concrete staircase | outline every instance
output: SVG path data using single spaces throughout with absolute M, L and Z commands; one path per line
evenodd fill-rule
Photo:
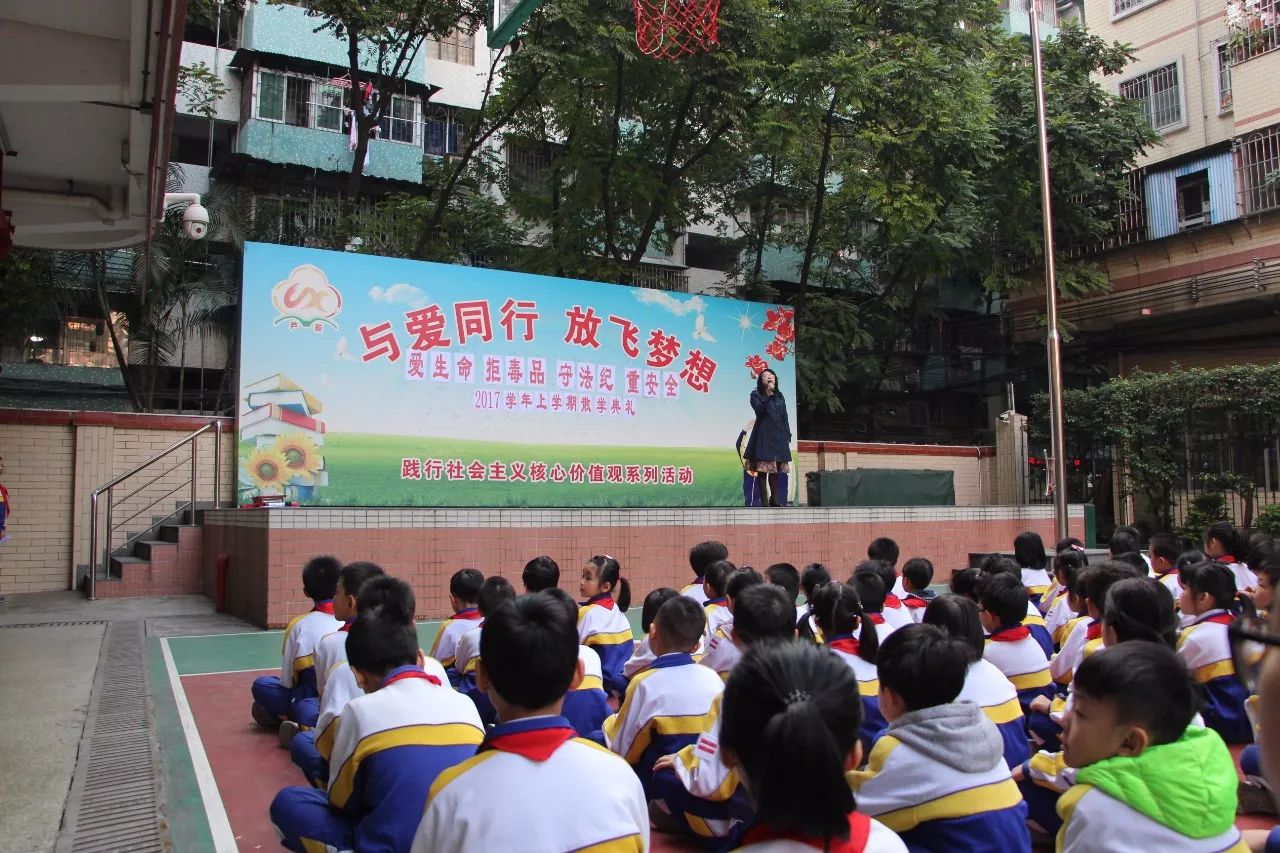
M 155 516 L 151 527 L 128 546 L 112 552 L 106 567 L 107 575 L 98 577 L 95 594 L 100 598 L 117 598 L 190 594 L 202 592 L 200 581 L 202 534 L 200 519 L 203 511 L 180 510 L 169 516 Z M 82 567 L 83 589 L 88 590 L 87 567 Z

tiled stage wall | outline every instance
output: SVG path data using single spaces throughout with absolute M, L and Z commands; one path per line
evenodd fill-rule
M 647 591 L 659 586 L 679 586 L 689 582 L 688 547 L 707 538 L 726 542 L 733 561 L 762 568 L 773 562 L 825 562 L 837 578 L 845 578 L 875 536 L 892 536 L 902 547 L 903 558 L 926 555 L 937 567 L 936 581 L 946 581 L 953 569 L 966 565 L 969 552 L 1010 550 L 1015 536 L 1023 530 L 1037 530 L 1049 544 L 1054 538 L 1051 506 L 975 506 L 971 507 L 869 508 L 554 510 L 309 509 L 229 510 L 206 513 L 200 586 L 205 594 L 215 596 L 217 556 L 227 554 L 226 610 L 265 627 L 279 627 L 310 606 L 300 590 L 300 567 L 310 555 L 332 553 L 344 561 L 371 560 L 414 585 L 420 617 L 439 617 L 448 614 L 447 580 L 458 568 L 475 567 L 488 574 L 502 573 L 519 586 L 519 573 L 529 558 L 547 553 L 562 566 L 562 586 L 576 596 L 578 575 L 586 557 L 604 552 L 619 558 L 638 605 Z M 1082 537 L 1085 527 L 1082 506 L 1070 507 L 1071 534 Z

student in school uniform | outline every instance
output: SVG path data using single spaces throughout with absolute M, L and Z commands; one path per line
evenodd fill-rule
M 333 556 L 317 556 L 308 561 L 302 572 L 303 591 L 313 602 L 312 610 L 292 620 L 285 629 L 282 645 L 282 663 L 280 676 L 261 676 L 252 685 L 253 704 L 251 710 L 252 717 L 259 725 L 279 732 L 282 721 L 290 719 L 309 727 L 314 726 L 318 709 L 308 703 L 297 709 L 298 703 L 318 696 L 315 666 L 315 654 L 322 637 L 339 629 L 341 622 L 334 617 L 334 603 L 341 563 Z
M 1227 743 L 1237 744 L 1253 742 L 1253 730 L 1245 710 L 1248 691 L 1236 678 L 1228 631 L 1235 618 L 1230 611 L 1236 600 L 1235 576 L 1229 566 L 1220 562 L 1202 562 L 1183 569 L 1180 574 L 1182 586 L 1180 610 L 1192 623 L 1181 632 L 1178 650 L 1195 680 L 1200 684 L 1204 694 L 1202 711 L 1206 725 L 1218 732 Z
M 1046 657 L 1051 657 L 1056 650 L 1044 617 L 1036 604 L 1032 602 L 1028 592 L 1028 602 L 1021 623 L 1041 647 Z M 992 555 L 983 561 L 981 578 L 985 578 L 998 574 L 1009 574 L 1023 584 L 1023 571 L 1014 559 Z
M 1030 850 L 1025 804 L 1004 760 L 1003 741 L 994 723 L 972 702 L 956 701 L 962 690 L 972 649 L 965 641 L 950 638 L 938 627 L 922 624 L 902 628 L 887 639 L 879 651 L 880 707 L 890 726 L 876 743 L 863 770 L 847 774 L 860 808 L 898 833 L 910 849 L 1005 852 Z
M 713 670 L 724 680 L 741 656 L 740 652 L 731 640 L 736 601 L 743 591 L 751 587 L 764 583 L 763 578 L 751 567 L 743 567 L 732 573 L 725 585 L 726 606 L 729 612 L 729 618 L 721 622 L 715 631 L 705 642 L 705 653 L 698 662 Z
M 879 709 L 879 684 L 876 666 L 879 638 L 874 624 L 868 619 L 856 592 L 851 586 L 832 582 L 819 591 L 815 607 L 818 623 L 828 648 L 838 656 L 855 674 L 858 684 L 858 693 L 862 707 L 862 729 L 861 740 L 864 752 L 869 752 L 874 741 L 888 724 Z
M 478 689 L 475 679 L 475 671 L 479 658 L 479 645 L 484 619 L 503 603 L 515 598 L 515 590 L 505 578 L 495 575 L 485 579 L 477 596 L 476 606 L 481 618 L 476 623 L 474 628 L 464 633 L 458 638 L 454 654 L 454 670 L 457 675 L 456 689 L 474 702 L 483 723 L 488 726 L 496 722 L 496 713 L 484 692 Z
M 282 723 L 279 730 L 280 742 L 291 750 L 291 757 L 309 781 L 327 778 L 327 761 L 316 748 L 315 744 L 328 676 L 339 663 L 345 662 L 347 633 L 357 613 L 358 593 L 367 580 L 385 575 L 380 566 L 370 562 L 355 562 L 341 568 L 334 598 L 334 616 L 341 624 L 338 630 L 321 638 L 314 657 L 318 698 L 304 701 L 314 703 L 314 728 L 303 731 L 298 723 L 288 720 Z
M 461 677 L 455 666 L 457 642 L 462 635 L 480 626 L 482 617 L 476 605 L 480 588 L 484 581 L 484 575 L 476 569 L 467 568 L 455 572 L 450 580 L 449 597 L 454 615 L 443 623 L 439 629 L 429 654 L 443 665 L 448 673 L 451 685 L 456 688 Z
M 696 743 L 658 759 L 654 766 L 650 812 L 655 825 L 666 832 L 690 835 L 717 849 L 729 849 L 753 820 L 749 799 L 737 773 L 727 765 L 720 744 L 722 694 L 713 703 Z M 780 589 L 769 583 L 744 589 L 735 602 L 735 618 L 731 634 L 732 643 L 741 653 L 753 647 L 791 639 L 795 634 L 790 601 Z
M 689 563 L 694 577 L 693 581 L 680 590 L 680 594 L 691 597 L 700 604 L 705 604 L 708 598 L 705 588 L 705 582 L 704 578 L 706 567 L 718 561 L 726 561 L 728 557 L 728 549 L 724 544 L 717 541 L 704 541 L 693 546 L 689 553 Z
M 1231 756 L 1218 733 L 1192 724 L 1198 697 L 1185 665 L 1167 645 L 1135 641 L 1104 650 L 1083 662 L 1076 673 L 1074 705 L 1064 721 L 1063 742 L 1065 764 L 1078 769 L 1073 786 L 1061 797 L 1057 808 L 1063 822 L 1057 836 L 1057 849 L 1069 853 L 1103 850 L 1247 853 L 1248 849 L 1235 825 L 1237 773 Z
M 1041 603 L 1047 605 L 1044 616 L 1046 628 L 1056 649 L 1061 649 L 1068 632 L 1065 626 L 1078 616 L 1071 603 L 1071 594 L 1075 588 L 1077 575 L 1088 565 L 1087 555 L 1074 549 L 1068 549 L 1057 554 L 1054 559 L 1055 587 L 1052 596 Z
M 650 646 L 656 656 L 654 664 L 631 680 L 618 712 L 606 720 L 603 727 L 606 745 L 634 768 L 647 794 L 652 795 L 652 776 L 654 764 L 661 756 L 673 753 L 695 742 L 714 700 L 723 691 L 723 682 L 713 670 L 696 664 L 691 654 L 703 634 L 705 617 L 695 601 L 682 596 L 669 600 L 660 608 L 650 632 Z
M 1014 543 L 1014 558 L 1020 569 L 1022 582 L 1027 591 L 1031 603 L 1037 606 L 1052 582 L 1047 569 L 1048 560 L 1044 544 L 1039 534 L 1032 531 L 1026 531 L 1016 537 Z
M 887 594 L 901 598 L 907 593 L 901 579 L 896 574 L 897 565 L 900 558 L 900 549 L 895 540 L 887 537 L 880 537 L 873 540 L 867 548 L 867 561 L 885 561 L 895 572 L 894 582 L 886 585 Z
M 1017 578 L 1002 572 L 984 577 L 978 588 L 980 614 L 983 628 L 988 632 L 983 657 L 994 665 L 1014 684 L 1019 700 L 1025 714 L 1036 696 L 1052 697 L 1054 691 L 1048 660 L 1041 646 L 1022 623 L 1026 617 L 1028 598 L 1026 589 Z
M 705 636 L 708 641 L 722 625 L 731 620 L 732 614 L 728 607 L 726 589 L 729 578 L 737 570 L 737 566 L 727 560 L 719 560 L 705 567 L 703 576 L 705 597 L 703 605 L 706 619 L 706 631 Z
M 597 744 L 575 736 L 574 729 L 560 713 L 565 692 L 582 677 L 573 609 L 546 592 L 523 596 L 501 607 L 489 618 L 481 638 L 481 656 L 476 682 L 488 693 L 501 721 L 486 737 L 476 755 L 443 774 L 435 781 L 413 840 L 412 853 L 436 853 L 440 851 L 555 851 L 597 849 L 648 850 L 650 827 L 642 785 L 626 762 Z
M 635 645 L 632 630 L 625 614 L 631 603 L 630 584 L 622 575 L 620 563 L 612 556 L 598 555 L 589 559 L 583 568 L 579 585 L 579 593 L 583 601 L 579 608 L 578 627 L 580 642 L 594 650 L 600 656 L 604 688 L 608 695 L 620 696 L 626 691 L 627 681 L 623 674 L 623 667 L 633 654 Z
M 815 562 L 805 566 L 800 577 L 800 585 L 806 600 L 805 605 L 797 607 L 797 618 L 796 625 L 797 633 L 801 638 L 811 640 L 821 645 L 822 638 L 812 611 L 817 591 L 823 586 L 831 581 L 830 573 L 822 563 Z
M 792 563 L 780 562 L 771 565 L 764 570 L 763 577 L 766 582 L 778 586 L 786 592 L 794 602 L 798 602 L 800 591 L 800 572 Z M 796 608 L 797 622 L 802 612 L 801 606 L 797 603 Z
M 1233 574 L 1237 592 L 1249 592 L 1257 587 L 1257 577 L 1242 560 L 1248 553 L 1247 541 L 1240 531 L 1229 522 L 1223 521 L 1211 525 L 1205 532 L 1205 554 L 1210 560 L 1227 568 Z
M 937 594 L 929 588 L 934 575 L 934 566 L 927 558 L 917 557 L 908 560 L 903 566 L 901 581 L 906 593 L 902 598 L 902 602 L 916 624 L 922 621 L 925 610 L 930 602 L 935 599 Z
M 382 599 L 376 606 L 362 606 L 347 636 L 347 661 L 365 695 L 352 699 L 341 715 L 334 744 L 327 794 L 310 787 L 290 787 L 279 792 L 270 806 L 270 817 L 286 848 L 296 851 L 326 850 L 403 851 L 411 844 L 431 785 L 440 773 L 474 754 L 485 734 L 472 702 L 421 669 L 422 655 L 416 638 L 413 591 L 400 579 L 381 577 L 365 583 L 360 599 Z
M 1149 543 L 1149 550 L 1151 562 L 1151 573 L 1170 593 L 1176 603 L 1182 592 L 1177 561 L 1182 551 L 1180 538 L 1173 534 L 1160 533 L 1152 536 Z
M 857 565 L 848 585 L 856 591 L 866 617 L 875 627 L 880 644 L 897 628 L 888 622 L 883 613 L 886 586 L 878 569 L 866 563 Z
M 739 850 L 763 853 L 816 850 L 867 853 L 904 853 L 908 849 L 887 825 L 869 816 L 841 777 L 846 767 L 856 766 L 861 758 L 859 704 L 846 701 L 856 679 L 852 672 L 810 643 L 767 643 L 751 649 L 726 687 L 722 736 L 725 758 L 741 777 L 756 814 Z
M 623 676 L 629 681 L 637 673 L 647 668 L 653 661 L 655 657 L 648 645 L 648 635 L 659 608 L 671 598 L 683 593 L 669 587 L 661 587 L 648 592 L 642 605 L 641 618 L 642 637 L 635 644 L 633 654 L 623 666 Z
M 978 606 L 968 598 L 950 594 L 935 598 L 925 612 L 923 622 L 940 628 L 953 638 L 965 641 L 974 653 L 967 668 L 963 687 L 956 701 L 971 701 L 978 705 L 989 720 L 995 724 L 1002 738 L 1005 761 L 1011 769 L 1020 765 L 1031 756 L 1026 729 L 1026 720 L 1014 686 L 998 668 L 983 658 L 985 640 Z
M 901 598 L 891 591 L 886 593 L 884 603 L 881 609 L 882 616 L 887 624 L 894 629 L 915 623 L 909 610 L 905 607 Z M 855 568 L 855 572 L 869 568 L 874 569 L 879 575 L 886 590 L 892 590 L 898 584 L 902 582 L 893 565 L 884 560 L 867 560 Z

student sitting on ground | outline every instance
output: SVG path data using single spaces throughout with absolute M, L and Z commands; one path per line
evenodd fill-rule
M 534 558 L 527 562 L 522 572 L 522 582 L 526 592 L 537 592 L 558 586 L 560 575 L 560 569 L 555 560 L 548 556 L 543 555 Z
M 635 644 L 631 627 L 625 615 L 631 601 L 630 584 L 621 574 L 620 563 L 612 556 L 598 555 L 589 559 L 583 568 L 578 591 L 583 600 L 579 610 L 578 627 L 580 642 L 595 651 L 600 657 L 604 687 L 607 694 L 620 696 L 626 689 L 627 681 L 623 675 L 623 667 L 634 651 Z
M 461 635 L 456 643 L 454 669 L 457 674 L 456 690 L 474 701 L 482 722 L 488 727 L 496 722 L 496 714 L 486 695 L 476 685 L 475 672 L 479 659 L 479 645 L 483 627 L 483 621 L 503 603 L 515 598 L 515 590 L 505 578 L 495 575 L 485 579 L 478 593 L 476 604 L 480 618 L 475 628 Z
M 324 698 L 328 693 L 329 676 L 339 664 L 345 663 L 347 633 L 357 614 L 357 597 L 365 581 L 385 575 L 380 566 L 369 562 L 355 562 L 342 567 L 334 598 L 334 616 L 342 623 L 338 630 L 322 637 L 315 653 L 315 670 L 319 699 L 305 701 L 315 703 L 313 730 L 301 731 L 297 723 L 286 721 L 280 725 L 280 742 L 291 749 L 291 758 L 313 785 L 321 785 L 327 778 L 327 758 L 314 746 L 322 723 L 334 718 L 332 711 L 326 720 L 324 713 Z M 341 696 L 341 703 L 330 702 L 340 710 L 352 698 L 359 693 L 358 689 L 348 690 L 346 680 L 340 678 L 335 687 L 335 701 Z M 353 679 L 349 687 L 354 688 Z
M 879 575 L 886 591 L 885 599 L 881 612 L 887 624 L 894 629 L 914 623 L 914 619 L 898 595 L 890 591 L 903 582 L 893 565 L 884 560 L 868 560 L 855 568 L 855 572 L 867 568 L 873 568 Z
M 780 587 L 791 597 L 792 602 L 797 602 L 795 606 L 797 622 L 800 618 L 804 609 L 798 603 L 800 591 L 800 572 L 795 566 L 789 563 L 782 562 L 770 565 L 762 574 L 766 582 Z
M 1039 534 L 1032 531 L 1026 531 L 1016 537 L 1014 543 L 1014 558 L 1020 569 L 1020 578 L 1033 605 L 1037 605 L 1048 590 L 1052 581 L 1047 570 L 1048 560 L 1043 541 Z
M 724 763 L 724 755 L 720 748 L 720 705 L 723 693 L 713 703 L 696 744 L 684 747 L 676 754 L 663 756 L 654 764 L 653 789 L 650 812 L 656 826 L 666 832 L 692 834 L 718 849 L 728 849 L 751 821 L 752 814 L 737 774 Z M 777 587 L 762 584 L 745 589 L 736 600 L 732 640 L 740 651 L 768 642 L 793 639 L 794 632 L 789 601 Z
M 722 623 L 705 643 L 706 652 L 699 662 L 714 671 L 724 680 L 742 655 L 731 638 L 736 601 L 743 591 L 764 582 L 760 575 L 749 567 L 737 569 L 730 577 L 725 586 L 726 604 L 731 617 Z
M 580 735 L 603 745 L 602 725 L 611 712 L 607 694 L 604 689 L 602 667 L 599 655 L 590 647 L 579 644 L 579 659 L 582 669 L 583 676 L 565 695 L 561 713 Z M 544 590 L 545 594 L 576 610 L 578 605 L 569 594 L 557 588 Z
M 881 644 L 895 630 L 895 626 L 888 623 L 883 614 L 884 601 L 886 588 L 880 571 L 874 566 L 863 563 L 856 567 L 848 585 L 856 591 L 867 619 L 874 625 Z
M 334 617 L 334 603 L 341 563 L 333 556 L 317 556 L 308 561 L 302 571 L 303 592 L 313 601 L 313 610 L 292 620 L 284 631 L 280 676 L 261 676 L 252 685 L 253 702 L 250 713 L 257 724 L 278 732 L 283 721 L 290 719 L 308 727 L 314 727 L 318 710 L 309 700 L 318 696 L 314 657 L 322 637 L 340 629 L 342 623 Z
M 750 650 L 726 686 L 721 737 L 725 756 L 741 776 L 755 810 L 755 820 L 739 849 L 764 853 L 799 850 L 856 851 L 863 853 L 905 853 L 906 846 L 888 827 L 863 812 L 842 777 L 846 766 L 855 766 L 861 758 L 859 705 L 847 700 L 855 689 L 853 673 L 809 642 L 765 643 Z
M 450 579 L 449 598 L 454 615 L 440 626 L 429 655 L 440 661 L 448 673 L 451 684 L 456 687 L 461 676 L 455 665 L 456 649 L 459 637 L 479 626 L 483 619 L 476 605 L 478 595 L 485 576 L 477 570 L 468 568 L 457 571 Z
M 1071 549 L 1057 553 L 1053 561 L 1055 586 L 1051 599 L 1041 602 L 1048 605 L 1044 616 L 1046 628 L 1056 649 L 1060 649 L 1067 636 L 1067 625 L 1078 616 L 1071 604 L 1071 595 L 1080 572 L 1087 566 L 1087 556 L 1081 551 Z
M 694 576 L 694 580 L 680 590 L 680 594 L 691 597 L 700 604 L 706 604 L 708 597 L 705 587 L 705 571 L 707 566 L 719 561 L 728 561 L 728 549 L 724 544 L 717 541 L 704 541 L 692 547 L 689 553 L 689 563 Z
M 1219 562 L 1203 562 L 1188 567 L 1179 572 L 1183 590 L 1179 601 L 1181 612 L 1191 619 L 1190 625 L 1183 629 L 1178 644 L 1178 650 L 1204 694 L 1202 711 L 1206 725 L 1218 732 L 1228 744 L 1249 743 L 1253 741 L 1253 730 L 1246 713 L 1247 690 L 1236 678 L 1228 631 L 1235 618 L 1231 612 L 1236 600 L 1235 576 L 1229 566 Z
M 972 659 L 967 668 L 963 687 L 956 701 L 973 701 L 997 727 L 1003 740 L 1003 753 L 1007 764 L 1012 770 L 1031 756 L 1026 730 L 1026 720 L 1014 686 L 1002 672 L 983 657 L 985 640 L 978 607 L 970 599 L 954 595 L 944 595 L 934 599 L 925 611 L 923 623 L 938 626 L 952 638 L 965 641 L 973 651 Z
M 661 756 L 674 753 L 695 741 L 701 729 L 701 719 L 710 711 L 713 700 L 723 691 L 723 682 L 714 671 L 695 662 L 691 656 L 703 633 L 705 617 L 700 607 L 688 597 L 680 596 L 669 601 L 659 609 L 649 636 L 650 646 L 657 657 L 651 666 L 631 680 L 618 712 L 605 721 L 603 728 L 606 745 L 634 768 L 647 794 L 652 796 L 651 780 L 654 764 Z M 697 719 L 697 728 L 690 726 L 690 719 Z
M 1052 697 L 1054 691 L 1047 658 L 1041 646 L 1022 623 L 1027 613 L 1027 591 L 1018 579 L 1009 574 L 1000 573 L 986 576 L 978 588 L 981 622 L 988 634 L 983 653 L 984 658 L 996 666 L 1013 684 L 1025 715 L 1036 696 Z
M 1063 823 L 1057 837 L 1057 848 L 1066 853 L 1102 850 L 1147 851 L 1247 851 L 1235 826 L 1237 772 L 1226 746 L 1213 730 L 1190 725 L 1196 712 L 1197 691 L 1178 655 L 1162 644 L 1132 641 L 1095 654 L 1081 664 L 1074 680 L 1074 705 L 1064 721 L 1063 742 L 1065 762 L 1078 769 L 1076 784 L 1061 797 L 1057 807 Z
M 1030 847 L 1025 805 L 1004 759 L 1002 738 L 995 725 L 974 702 L 958 701 L 972 651 L 967 642 L 951 638 L 935 626 L 921 624 L 900 629 L 885 641 L 878 656 L 881 711 L 889 722 L 887 731 L 874 745 L 866 770 L 847 774 L 861 809 L 900 834 L 909 849 L 948 851 L 1026 851 Z
M 1180 538 L 1171 533 L 1160 533 L 1152 536 L 1149 543 L 1149 550 L 1151 562 L 1151 574 L 1169 591 L 1175 602 L 1181 596 L 1181 585 L 1176 561 L 1182 552 L 1182 543 Z
M 671 588 L 661 587 L 652 591 L 646 596 L 642 606 L 641 619 L 641 627 L 644 635 L 636 644 L 632 655 L 624 665 L 623 674 L 628 680 L 651 665 L 655 657 L 648 645 L 648 635 L 659 608 L 671 598 L 682 594 Z
M 887 537 L 879 537 L 872 541 L 867 547 L 867 561 L 882 561 L 888 564 L 895 573 L 894 581 L 886 586 L 886 594 L 900 597 L 904 596 L 906 591 L 902 586 L 900 577 L 896 575 L 897 567 L 900 556 L 900 549 L 895 540 Z
M 831 583 L 819 591 L 815 607 L 815 612 L 827 646 L 854 672 L 858 682 L 858 692 L 862 706 L 862 745 L 865 752 L 869 752 L 874 741 L 887 724 L 879 708 L 879 684 L 876 666 L 879 639 L 874 625 L 867 617 L 855 590 L 845 584 Z
M 936 598 L 937 593 L 929 589 L 934 575 L 934 565 L 926 558 L 916 557 L 908 560 L 903 566 L 901 582 L 906 592 L 902 602 L 916 623 L 921 622 L 926 608 L 930 602 Z
M 1042 648 L 1047 659 L 1054 654 L 1055 646 L 1044 617 L 1036 604 L 1032 602 L 1028 594 L 1028 604 L 1021 623 Z M 1022 583 L 1023 570 L 1019 568 L 1017 562 L 1009 558 L 992 555 L 984 560 L 980 580 L 998 574 L 1010 575 Z
M 1206 530 L 1204 552 L 1210 560 L 1227 568 L 1233 575 L 1237 592 L 1248 592 L 1256 588 L 1257 580 L 1256 576 L 1242 560 L 1247 554 L 1248 549 L 1247 542 L 1241 531 L 1228 521 L 1222 521 L 1212 525 Z
M 378 606 L 362 606 L 347 636 L 347 661 L 365 695 L 352 699 L 340 717 L 330 768 L 328 794 L 309 787 L 290 787 L 279 792 L 270 806 L 271 819 L 287 848 L 296 851 L 326 850 L 397 851 L 408 849 L 432 783 L 441 772 L 473 755 L 484 733 L 473 703 L 424 671 L 414 623 L 414 595 L 406 582 L 385 576 L 365 583 L 360 599 L 380 599 Z
M 1084 565 L 1088 565 L 1088 557 L 1082 541 L 1074 537 L 1067 537 L 1057 542 L 1054 548 L 1054 559 L 1051 564 L 1050 573 L 1052 582 L 1038 606 L 1041 613 L 1047 618 L 1052 604 L 1060 597 L 1063 591 L 1062 586 L 1057 577 L 1056 566 L 1058 557 L 1068 553 L 1078 556 Z
M 724 622 L 731 620 L 731 613 L 727 607 L 726 586 L 729 578 L 738 568 L 728 560 L 721 560 L 704 567 L 704 588 L 706 599 L 703 605 L 707 628 L 705 636 L 707 641 Z
M 971 567 L 954 570 L 948 587 L 951 594 L 963 596 L 977 603 L 977 587 L 982 576 L 979 569 Z
M 413 841 L 412 853 L 436 853 L 440 851 L 552 851 L 614 848 L 641 851 L 649 848 L 649 822 L 643 790 L 630 766 L 606 749 L 576 736 L 573 727 L 560 714 L 565 693 L 582 677 L 574 610 L 547 592 L 523 596 L 502 606 L 489 618 L 481 638 L 481 660 L 476 672 L 478 685 L 488 693 L 501 721 L 486 737 L 478 753 L 436 780 Z
M 817 591 L 832 580 L 830 574 L 823 564 L 814 562 L 805 566 L 800 577 L 800 585 L 806 600 L 805 606 L 797 607 L 797 635 L 804 639 L 810 639 L 821 645 L 822 638 L 812 611 Z

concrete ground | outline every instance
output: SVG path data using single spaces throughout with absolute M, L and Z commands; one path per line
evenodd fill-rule
M 8 596 L 0 612 L 0 759 L 7 772 L 0 774 L 0 850 L 53 851 L 61 828 L 85 726 L 87 711 L 108 622 L 142 620 L 148 636 L 220 633 L 253 630 L 245 621 L 214 613 L 212 603 L 201 595 L 89 602 L 82 594 L 66 591 Z

